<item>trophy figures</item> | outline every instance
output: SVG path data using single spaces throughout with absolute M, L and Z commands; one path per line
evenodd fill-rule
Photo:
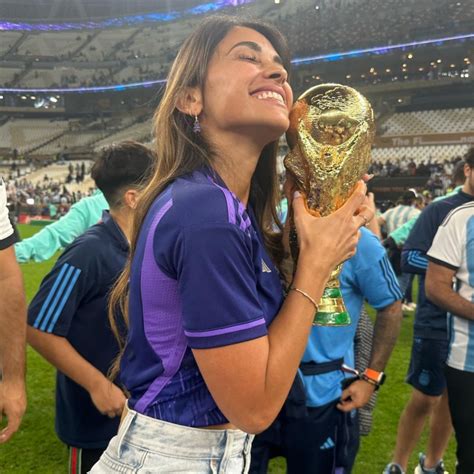
M 294 178 L 297 188 L 305 195 L 307 209 L 315 216 L 327 216 L 343 205 L 354 190 L 356 184 L 369 169 L 371 147 L 375 133 L 373 110 L 366 98 L 352 88 L 336 84 L 324 84 L 310 88 L 297 99 L 290 114 L 290 127 L 287 133 L 287 140 L 291 151 L 285 158 L 284 163 L 288 173 Z M 314 320 L 314 325 L 339 326 L 350 324 L 350 318 L 343 301 L 338 278 L 342 266 L 342 262 L 332 272 L 319 304 L 319 308 Z M 298 255 L 298 243 L 292 213 L 290 213 L 290 244 L 293 258 L 296 262 Z

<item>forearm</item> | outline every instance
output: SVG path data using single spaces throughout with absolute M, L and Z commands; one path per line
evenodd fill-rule
M 474 303 L 465 299 L 448 286 L 430 284 L 428 280 L 426 282 L 426 294 L 430 301 L 443 308 L 452 314 L 470 320 L 474 320 Z
M 26 320 L 26 307 L 22 276 L 19 268 L 15 268 L 7 278 L 0 279 L 0 367 L 2 370 L 4 380 L 19 382 L 24 383 L 25 371 Z
M 68 377 L 89 392 L 93 389 L 95 385 L 102 381 L 105 377 L 102 373 L 79 354 L 66 338 L 42 332 L 29 326 L 27 332 L 28 343 L 51 364 Z
M 401 303 L 400 301 L 397 301 L 387 307 L 377 312 L 376 320 L 374 329 L 373 344 L 369 367 L 377 371 L 383 371 L 385 368 L 397 340 L 400 331 L 402 318 L 403 317 Z
M 286 398 L 306 347 L 316 311 L 314 305 L 303 295 L 295 291 L 290 291 L 279 313 L 270 326 L 268 336 L 268 353 L 266 369 L 264 379 L 265 383 L 261 400 L 263 405 L 278 412 Z M 325 287 L 329 273 L 322 271 L 317 274 L 300 268 L 291 286 L 301 289 L 309 294 L 318 303 Z

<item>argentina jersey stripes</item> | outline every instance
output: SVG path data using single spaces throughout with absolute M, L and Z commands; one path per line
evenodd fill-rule
M 65 262 L 62 267 L 46 299 L 43 304 L 39 313 L 33 325 L 34 328 L 51 333 L 60 315 L 63 310 L 70 295 L 79 277 L 81 270 Z

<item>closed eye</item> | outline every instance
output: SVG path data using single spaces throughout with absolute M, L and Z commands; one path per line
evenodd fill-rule
M 249 61 L 254 62 L 258 62 L 257 59 L 258 58 L 254 55 L 246 54 L 241 54 L 237 57 L 240 59 Z

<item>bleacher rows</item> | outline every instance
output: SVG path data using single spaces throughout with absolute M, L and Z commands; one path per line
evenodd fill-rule
M 141 141 L 147 140 L 151 133 L 151 120 L 137 122 L 137 117 L 127 117 L 120 120 L 114 120 L 113 127 L 107 128 L 94 128 L 89 124 L 80 126 L 76 123 L 65 120 L 31 119 L 10 119 L 0 127 L 0 142 L 3 148 L 12 150 L 16 149 L 20 154 L 31 153 L 38 155 L 56 155 L 61 152 L 83 147 L 90 147 L 96 150 L 103 146 L 123 140 L 130 139 Z
M 126 117 L 111 119 L 101 124 L 95 123 L 81 123 L 77 121 L 38 119 L 10 119 L 0 127 L 0 138 L 3 148 L 17 149 L 19 153 L 34 153 L 40 155 L 55 155 L 63 151 L 86 147 L 96 150 L 106 145 L 128 139 L 146 141 L 152 135 L 152 124 L 151 119 L 131 115 Z M 474 108 L 456 108 L 454 109 L 397 113 L 387 119 L 384 125 L 386 130 L 382 136 L 410 136 L 428 134 L 459 133 L 474 132 Z M 374 148 L 373 153 L 374 159 L 385 160 L 391 158 L 405 157 L 417 160 L 430 159 L 436 161 L 461 155 L 468 149 L 468 144 L 453 144 L 451 145 L 405 146 L 385 148 Z
M 387 136 L 429 134 L 457 133 L 474 131 L 474 108 L 453 108 L 455 109 L 420 111 L 414 112 L 396 113 L 391 116 L 384 124 L 385 131 L 382 135 Z
M 374 148 L 372 151 L 372 159 L 377 162 L 382 163 L 391 160 L 396 160 L 404 158 L 412 160 L 417 164 L 424 162 L 425 164 L 432 163 L 441 163 L 447 160 L 451 160 L 457 157 L 464 156 L 471 145 L 465 144 L 460 144 L 458 145 L 440 145 L 418 146 L 395 147 L 385 148 Z

